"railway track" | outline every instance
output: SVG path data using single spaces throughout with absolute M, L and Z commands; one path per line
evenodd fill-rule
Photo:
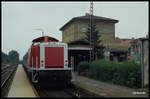
M 82 88 L 80 88 L 80 87 L 73 84 L 71 84 L 66 88 L 56 88 L 58 87 L 54 88 L 55 87 L 51 88 L 44 88 L 40 86 L 36 85 L 34 85 L 35 88 L 39 96 L 39 97 L 46 98 L 44 97 L 57 98 L 87 98 L 91 97 L 89 98 L 98 97 L 102 97 L 98 95 L 97 95 L 86 90 Z
M 15 65 L 9 65 L 7 66 L 2 66 L 1 71 L 1 85 L 2 93 L 2 97 L 7 97 L 9 90 L 10 87 L 15 74 L 17 69 L 17 66 Z
M 53 97 L 54 98 L 70 98 L 77 97 L 75 95 L 68 93 L 66 89 L 64 88 L 65 89 L 59 88 L 44 88 L 40 86 L 36 85 L 34 85 L 35 88 L 38 94 L 41 98 Z
M 84 89 L 79 86 L 76 85 L 72 83 L 66 87 L 59 87 L 57 86 L 47 87 L 48 85 L 46 86 L 45 84 L 44 87 L 39 84 L 37 85 L 38 84 L 34 84 L 30 81 L 32 80 L 29 80 L 31 84 L 33 87 L 33 89 L 37 97 L 44 98 L 50 97 L 51 98 L 87 98 L 92 97 L 90 98 L 97 97 L 103 97 L 101 96 L 100 96 L 91 92 L 88 91 Z M 27 71 L 25 70 L 28 77 L 29 78 Z
M 69 86 L 65 87 L 49 87 L 45 88 L 47 87 L 41 87 L 43 86 L 33 84 L 34 88 L 35 88 L 36 92 L 37 93 L 39 97 L 44 98 L 50 97 L 51 98 L 87 98 L 91 97 L 89 98 L 98 97 L 103 97 L 101 96 L 100 96 L 94 93 L 88 91 L 78 86 L 71 83 Z

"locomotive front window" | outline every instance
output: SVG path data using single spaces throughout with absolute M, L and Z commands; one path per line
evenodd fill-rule
M 41 43 L 39 42 L 35 42 L 34 45 L 35 46 Z

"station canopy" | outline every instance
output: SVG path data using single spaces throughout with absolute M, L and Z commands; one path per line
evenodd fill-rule
M 90 41 L 82 40 L 74 40 L 76 41 L 68 42 L 68 46 L 70 47 L 75 46 L 81 46 L 79 47 L 83 46 L 82 47 L 88 46 L 92 45 L 90 46 L 94 46 L 94 48 L 105 48 L 103 46 L 92 43 L 88 42 Z

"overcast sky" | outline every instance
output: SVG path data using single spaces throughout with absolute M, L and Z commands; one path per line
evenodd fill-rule
M 89 12 L 90 7 L 90 3 L 88 2 L 1 2 L 2 6 L 2 37 L 2 51 L 7 54 L 8 54 L 8 52 L 12 50 L 16 50 L 18 51 L 20 55 L 20 59 L 23 59 L 22 58 L 27 51 L 31 44 L 31 41 L 36 38 L 42 35 L 41 31 L 34 30 L 41 27 L 44 31 L 44 35 L 46 35 L 54 37 L 61 41 L 62 40 L 62 36 L 61 31 L 58 30 L 63 26 L 63 25 L 74 17 L 81 16 L 85 15 L 85 13 Z M 136 38 L 145 37 L 148 32 L 148 27 L 149 23 L 148 16 L 148 2 L 100 2 L 96 1 L 98 2 L 94 2 L 94 15 L 99 16 L 116 19 L 120 21 L 115 26 L 116 37 L 125 38 L 132 38 L 132 37 Z

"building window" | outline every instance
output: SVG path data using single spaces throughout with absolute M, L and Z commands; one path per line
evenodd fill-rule
M 84 27 L 82 27 L 81 30 L 82 33 L 85 33 L 86 32 L 86 28 Z
M 111 33 L 111 30 L 107 28 L 104 28 L 104 33 Z
M 105 43 L 108 43 L 112 40 L 109 39 L 105 39 Z

